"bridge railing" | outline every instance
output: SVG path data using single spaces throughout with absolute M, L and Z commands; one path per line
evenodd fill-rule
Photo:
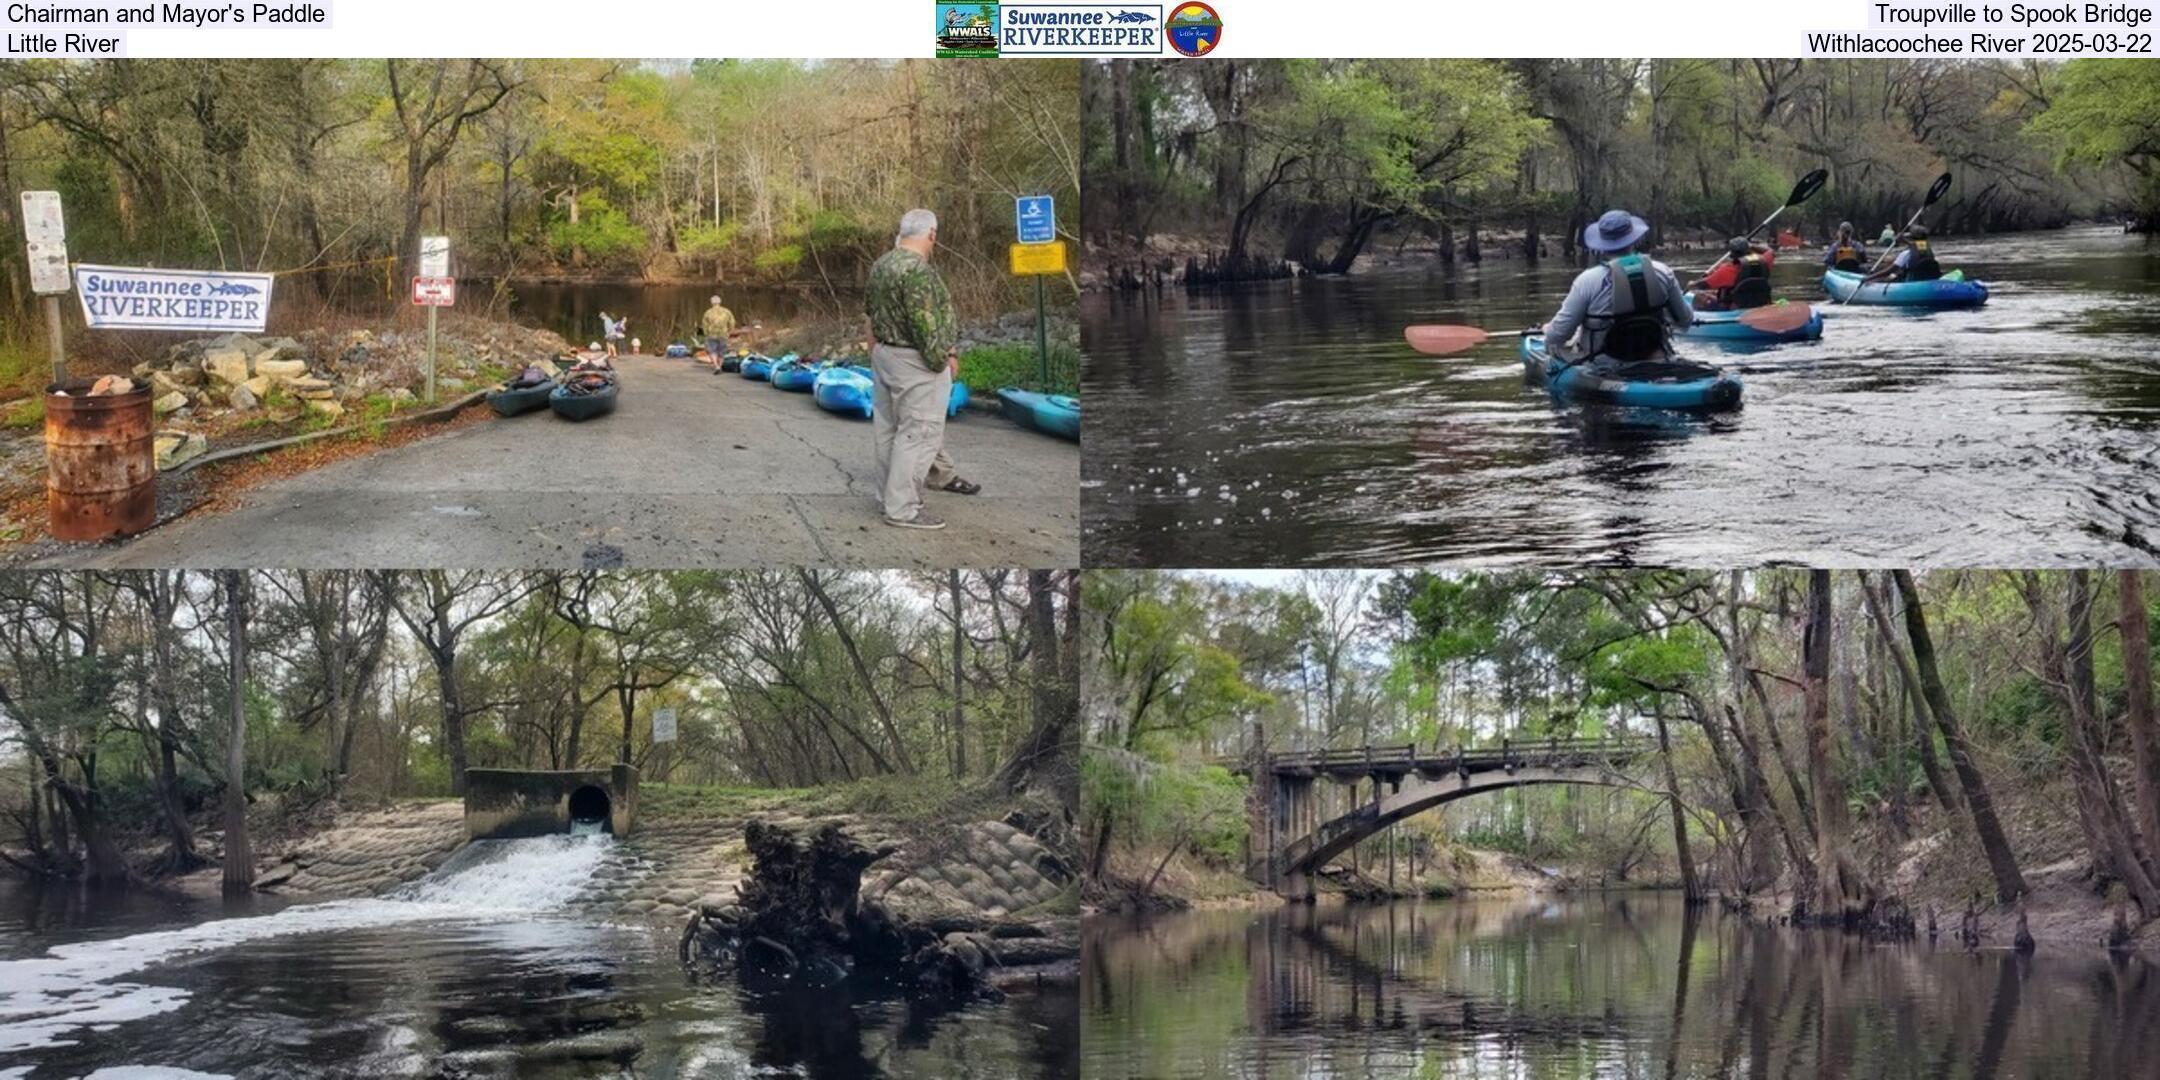
M 1624 736 L 1619 737 L 1528 740 L 1503 739 L 1498 747 L 1421 747 L 1414 743 L 1280 752 L 1268 755 L 1262 768 L 1279 773 L 1338 773 L 1476 769 L 1535 766 L 1556 762 L 1630 759 L 1657 750 L 1655 738 Z

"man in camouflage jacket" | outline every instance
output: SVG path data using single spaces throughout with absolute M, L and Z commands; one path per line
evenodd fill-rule
M 957 373 L 958 323 L 947 287 L 928 261 L 936 241 L 936 217 L 930 210 L 914 209 L 902 216 L 894 248 L 875 261 L 867 279 L 865 304 L 874 344 L 871 351 L 876 458 L 880 474 L 882 506 L 886 523 L 900 527 L 936 530 L 946 523 L 922 508 L 924 487 L 971 496 L 981 487 L 960 477 L 943 448 L 944 423 L 953 380 Z

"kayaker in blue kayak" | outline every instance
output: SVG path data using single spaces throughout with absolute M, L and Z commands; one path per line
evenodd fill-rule
M 1578 274 L 1558 312 L 1545 324 L 1545 340 L 1556 356 L 1578 363 L 1603 357 L 1624 364 L 1663 359 L 1669 355 L 1669 336 L 1673 328 L 1692 324 L 1694 316 L 1684 292 L 1671 268 L 1634 250 L 1649 231 L 1648 223 L 1624 210 L 1610 210 L 1583 230 L 1584 246 L 1606 257 L 1605 261 Z
M 1935 281 L 1942 277 L 1942 270 L 1930 244 L 1927 228 L 1915 225 L 1907 232 L 1905 244 L 1897 252 L 1888 265 L 1865 278 L 1864 284 L 1880 281 L 1917 282 Z
M 1694 310 L 1740 310 L 1764 306 L 1771 302 L 1770 270 L 1776 255 L 1768 246 L 1751 243 L 1747 237 L 1735 237 L 1728 242 L 1726 256 L 1695 284 Z
M 1823 263 L 1825 268 L 1858 273 L 1864 270 L 1868 262 L 1868 252 L 1864 243 L 1857 238 L 1853 224 L 1848 221 L 1839 223 L 1836 237 L 1825 248 Z

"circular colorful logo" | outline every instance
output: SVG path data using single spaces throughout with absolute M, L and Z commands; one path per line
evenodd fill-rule
M 1206 56 L 1218 46 L 1222 32 L 1222 21 L 1214 9 L 1202 0 L 1192 0 L 1176 7 L 1165 26 L 1170 45 L 1178 52 L 1189 57 Z

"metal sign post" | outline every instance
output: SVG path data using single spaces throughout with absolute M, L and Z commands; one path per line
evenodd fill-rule
M 65 229 L 59 192 L 54 191 L 23 191 L 21 201 L 32 290 L 42 297 L 48 332 L 53 385 L 66 381 L 66 357 L 59 296 L 71 290 L 71 284 L 65 242 Z
M 1063 271 L 1063 244 L 1056 239 L 1054 197 L 1047 195 L 1022 195 L 1015 198 L 1016 243 L 1012 255 L 1014 273 L 1030 273 L 1035 277 L 1036 323 L 1039 370 L 1044 389 L 1048 390 L 1050 377 L 1047 349 L 1046 306 L 1044 275 Z M 1021 269 L 1024 261 L 1031 266 L 1046 265 L 1050 256 L 1033 252 L 1023 255 L 1021 248 L 1042 249 L 1056 247 L 1055 269 Z
M 437 308 L 448 301 L 433 299 L 422 301 L 420 294 L 420 281 L 415 281 L 415 303 L 425 303 L 428 309 L 427 318 L 426 374 L 425 399 L 431 405 L 437 401 Z M 419 257 L 419 280 L 449 278 L 449 238 L 442 236 L 425 236 L 421 238 Z M 454 299 L 454 287 L 451 294 Z

